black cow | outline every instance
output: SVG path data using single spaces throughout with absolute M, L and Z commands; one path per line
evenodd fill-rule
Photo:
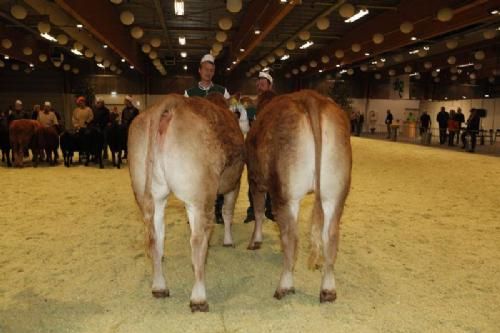
M 10 158 L 10 153 L 11 149 L 9 135 L 9 127 L 8 116 L 7 112 L 3 112 L 1 113 L 0 114 L 0 148 L 2 151 L 2 162 L 6 162 L 8 167 L 12 166 Z
M 80 129 L 79 133 L 80 141 L 79 139 L 80 147 L 80 156 L 85 155 L 85 166 L 88 166 L 92 156 L 101 169 L 104 168 L 103 161 L 103 157 L 105 144 L 105 140 L 104 131 L 97 126 L 87 126 L 89 127 Z
M 118 123 L 118 115 L 113 113 L 110 116 L 110 123 L 107 128 L 107 142 L 110 148 L 111 152 L 113 166 L 115 166 L 119 169 L 121 165 L 122 161 L 122 153 L 126 148 L 126 140 L 127 138 L 126 127 Z
M 77 133 L 66 131 L 61 134 L 60 139 L 60 144 L 63 155 L 64 163 L 65 167 L 70 167 L 73 162 L 74 151 L 79 151 L 78 138 Z

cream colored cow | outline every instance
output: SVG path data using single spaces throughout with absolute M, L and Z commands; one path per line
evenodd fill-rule
M 168 297 L 169 293 L 162 270 L 162 262 L 164 243 L 164 211 L 168 194 L 173 193 L 185 203 L 191 230 L 192 261 L 195 277 L 195 283 L 192 291 L 190 305 L 192 311 L 208 311 L 204 278 L 204 269 L 216 195 L 224 193 L 225 201 L 223 209 L 223 216 L 225 223 L 224 246 L 232 246 L 231 225 L 234 208 L 239 189 L 240 179 L 244 164 L 244 140 L 236 120 L 229 110 L 218 106 L 205 99 L 194 97 L 187 98 L 179 95 L 169 95 L 160 102 L 136 117 L 129 130 L 128 153 L 130 172 L 134 194 L 143 216 L 147 234 L 147 248 L 152 257 L 153 267 L 152 293 L 156 297 Z
M 297 222 L 300 200 L 309 192 L 315 191 L 315 202 L 313 212 L 311 234 L 312 251 L 310 261 L 311 268 L 318 266 L 320 259 L 324 256 L 324 268 L 320 294 L 320 302 L 334 301 L 336 297 L 335 279 L 333 271 L 338 245 L 340 220 L 350 185 L 352 163 L 349 122 L 343 110 L 330 100 L 313 91 L 306 90 L 276 97 L 269 100 L 264 93 L 259 99 L 259 104 L 265 106 L 259 110 L 258 116 L 246 138 L 248 179 L 253 199 L 256 221 L 254 230 L 248 249 L 259 249 L 262 242 L 262 223 L 264 216 L 264 196 L 267 191 L 271 196 L 274 215 L 280 228 L 280 234 L 284 258 L 284 268 L 274 297 L 280 299 L 289 293 L 294 293 L 293 274 L 298 239 L 297 234 Z

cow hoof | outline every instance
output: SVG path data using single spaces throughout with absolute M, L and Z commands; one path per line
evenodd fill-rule
M 199 303 L 195 303 L 192 301 L 191 300 L 190 305 L 191 310 L 194 314 L 194 312 L 208 312 L 209 310 L 209 306 L 207 302 L 206 301 Z
M 249 245 L 247 248 L 249 250 L 257 250 L 261 248 L 262 242 L 254 242 L 250 244 Z
M 223 247 L 227 247 L 230 248 L 228 247 L 235 248 L 235 245 L 231 243 L 229 244 L 223 244 Z
M 275 292 L 274 297 L 279 300 L 280 300 L 284 297 L 289 294 L 295 294 L 295 290 L 292 286 L 292 288 L 286 289 L 277 289 Z
M 169 291 L 168 289 L 164 290 L 156 290 L 158 291 L 153 290 L 152 293 L 153 297 L 158 298 L 165 298 L 170 296 Z
M 336 299 L 337 295 L 335 290 L 321 290 L 320 295 L 320 303 L 330 302 L 334 302 Z

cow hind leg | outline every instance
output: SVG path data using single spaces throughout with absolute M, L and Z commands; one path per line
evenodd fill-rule
M 296 253 L 298 240 L 297 231 L 297 221 L 300 202 L 299 200 L 293 200 L 282 206 L 280 206 L 275 204 L 275 211 L 277 214 L 276 218 L 280 229 L 280 235 L 284 259 L 283 270 L 278 287 L 274 295 L 275 298 L 280 299 L 284 297 L 288 294 L 294 294 L 295 292 L 293 281 L 293 271 L 296 259 Z
M 191 228 L 191 236 L 190 241 L 192 252 L 192 262 L 195 278 L 195 282 L 192 291 L 190 301 L 190 307 L 192 312 L 208 312 L 209 308 L 206 297 L 205 276 L 205 264 L 210 234 L 209 216 L 213 215 L 213 209 L 205 209 L 192 205 L 186 205 L 190 228 Z M 206 207 L 211 206 L 214 200 L 208 200 L 205 204 Z
M 262 224 L 264 219 L 265 207 L 265 192 L 260 192 L 251 186 L 252 199 L 253 203 L 255 220 L 254 230 L 249 244 L 247 248 L 250 250 L 255 250 L 260 249 L 263 240 L 262 233 Z
M 154 209 L 153 207 L 154 215 L 149 212 L 144 212 L 144 217 L 146 225 L 153 229 L 148 230 L 149 252 L 152 258 L 153 272 L 152 295 L 157 298 L 169 297 L 169 291 L 166 286 L 166 282 L 163 273 L 162 262 L 164 251 L 165 225 L 164 224 L 164 212 L 167 200 L 167 196 L 169 192 L 165 185 L 164 188 L 154 191 L 153 195 Z M 152 216 L 152 221 L 150 220 Z
M 330 200 L 332 201 L 323 201 L 322 203 L 324 215 L 324 221 L 321 235 L 323 247 L 324 266 L 320 294 L 320 302 L 333 302 L 336 298 L 336 287 L 334 273 L 334 266 L 337 254 L 339 238 L 339 232 L 340 218 L 342 214 L 343 206 L 343 201 Z
M 224 234 L 223 247 L 233 247 L 233 241 L 232 237 L 231 228 L 237 196 L 238 196 L 240 185 L 238 181 L 236 188 L 232 191 L 224 195 L 224 204 L 222 210 L 223 217 L 224 223 Z

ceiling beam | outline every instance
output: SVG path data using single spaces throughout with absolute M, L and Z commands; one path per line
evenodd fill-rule
M 428 39 L 494 18 L 488 13 L 492 7 L 500 6 L 500 0 L 476 0 L 463 7 L 455 9 L 453 19 L 448 22 L 441 22 L 434 18 L 438 9 L 449 6 L 454 2 L 449 0 L 435 0 L 424 5 L 416 6 L 414 1 L 406 0 L 401 3 L 398 13 L 388 12 L 378 16 L 348 33 L 339 40 L 320 51 L 315 53 L 314 57 L 320 57 L 324 54 L 329 55 L 339 49 L 344 50 L 345 56 L 342 60 L 343 64 L 350 64 L 368 59 L 363 53 L 367 51 L 371 53 L 369 57 L 398 49 L 413 44 L 410 37 L 415 35 L 420 41 Z M 405 19 L 414 23 L 414 32 L 408 35 L 400 32 L 399 26 Z M 373 43 L 372 36 L 377 32 L 384 34 L 384 42 L 378 45 Z M 362 47 L 362 52 L 355 53 L 350 49 L 353 43 L 360 43 Z M 335 63 L 331 62 L 323 70 L 330 70 L 335 67 Z
M 176 55 L 173 50 L 172 47 L 170 39 L 168 30 L 166 25 L 166 21 L 160 0 L 153 0 L 156 10 L 162 29 L 164 39 L 166 39 L 168 49 L 172 56 L 175 58 Z
M 118 13 L 113 4 L 108 1 L 96 0 L 88 0 L 84 1 L 78 0 L 54 0 L 66 12 L 84 25 L 86 29 L 108 46 L 137 69 L 139 72 L 144 73 L 144 66 L 140 59 L 140 54 L 137 45 L 133 40 L 128 30 L 120 21 Z
M 240 28 L 234 37 L 229 49 L 229 61 L 232 62 L 236 57 L 239 61 L 235 64 L 231 65 L 231 69 L 236 68 L 240 62 L 250 55 L 260 43 L 295 7 L 295 2 L 283 4 L 278 1 L 258 0 L 252 0 L 245 10 L 246 14 L 242 19 Z M 262 33 L 257 35 L 253 32 L 257 24 Z M 246 51 L 240 52 L 241 47 Z

